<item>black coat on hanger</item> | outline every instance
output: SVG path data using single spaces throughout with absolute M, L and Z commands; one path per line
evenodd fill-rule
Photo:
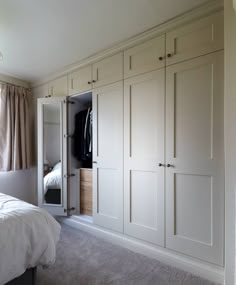
M 92 161 L 92 122 L 91 118 L 92 114 L 92 110 L 90 107 L 89 109 L 82 111 L 81 111 L 75 115 L 75 123 L 74 140 L 73 155 L 79 160 L 80 160 L 86 164 L 91 167 Z

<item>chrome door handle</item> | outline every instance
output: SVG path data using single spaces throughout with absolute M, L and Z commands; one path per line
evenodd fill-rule
M 64 178 L 68 179 L 69 178 L 75 176 L 75 174 L 64 174 Z

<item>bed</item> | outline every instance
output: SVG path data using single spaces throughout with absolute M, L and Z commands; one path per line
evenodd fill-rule
M 53 204 L 61 204 L 61 190 L 62 184 L 61 186 L 62 178 L 61 180 L 62 175 L 61 166 L 61 162 L 59 162 L 53 167 L 52 171 L 45 175 L 44 178 L 44 191 L 45 199 L 46 203 Z
M 0 285 L 7 284 L 12 285 L 19 284 L 35 284 L 35 274 L 37 266 L 50 266 L 55 262 L 56 254 L 56 245 L 59 239 L 60 233 L 60 226 L 54 218 L 44 210 L 32 205 L 7 195 L 0 193 Z

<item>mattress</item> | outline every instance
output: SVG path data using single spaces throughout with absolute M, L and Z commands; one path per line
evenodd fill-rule
M 56 254 L 56 245 L 59 239 L 61 227 L 57 221 L 48 213 L 44 210 L 32 205 L 7 195 L 0 193 L 0 285 L 4 284 L 24 273 L 26 269 L 38 266 L 47 266 L 51 265 L 55 262 Z

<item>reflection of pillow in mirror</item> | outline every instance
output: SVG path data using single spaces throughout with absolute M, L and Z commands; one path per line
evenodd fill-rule
M 61 168 L 61 162 L 59 162 L 55 164 L 53 168 L 53 170 L 55 170 Z

